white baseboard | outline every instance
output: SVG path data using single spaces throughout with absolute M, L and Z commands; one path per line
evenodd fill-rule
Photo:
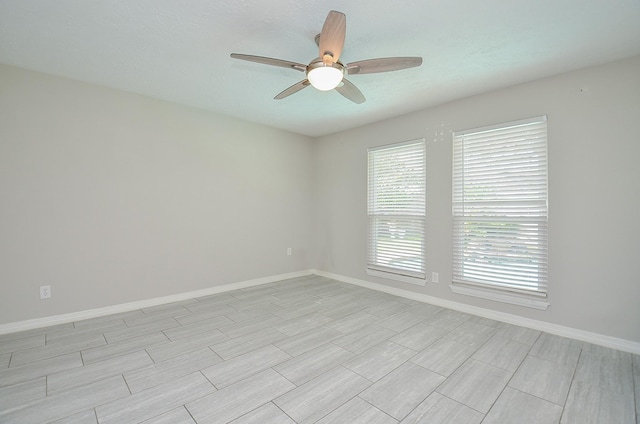
M 234 290 L 276 282 L 288 279 L 306 276 L 313 274 L 313 270 L 305 270 L 296 272 L 277 275 L 212 287 L 200 290 L 181 293 L 173 295 L 149 299 L 94 309 L 59 315 L 5 324 L 0 324 L 0 335 L 39 328 L 62 324 L 119 313 L 190 299 L 211 295 Z
M 526 327 L 569 338 L 615 349 L 635 354 L 640 354 L 640 343 L 628 340 L 586 331 L 506 313 L 483 308 L 400 289 L 332 273 L 316 270 L 311 273 L 321 276 L 343 282 L 375 290 L 410 299 L 435 305 L 507 323 Z

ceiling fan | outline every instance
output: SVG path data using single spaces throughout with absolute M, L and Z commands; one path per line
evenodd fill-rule
M 316 43 L 319 47 L 319 57 L 314 59 L 307 65 L 274 58 L 234 53 L 230 54 L 232 58 L 292 69 L 306 73 L 306 78 L 287 88 L 273 98 L 277 100 L 285 98 L 311 85 L 320 91 L 328 91 L 334 89 L 346 98 L 358 104 L 363 103 L 365 98 L 361 91 L 352 83 L 344 77 L 348 75 L 369 74 L 400 70 L 420 66 L 422 62 L 422 57 L 393 57 L 372 59 L 354 62 L 344 65 L 339 59 L 343 49 L 346 31 L 346 15 L 340 12 L 330 11 L 326 19 L 321 32 L 315 38 Z

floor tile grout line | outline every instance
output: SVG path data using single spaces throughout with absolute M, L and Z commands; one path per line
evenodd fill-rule
M 562 413 L 560 419 L 560 423 L 562 423 L 566 410 L 566 405 L 568 400 L 575 381 L 575 377 L 578 369 L 578 366 L 582 357 L 584 345 L 580 345 L 580 352 L 576 361 L 571 378 L 571 382 L 567 391 L 567 395 L 565 399 L 564 405 L 562 405 L 563 408 Z

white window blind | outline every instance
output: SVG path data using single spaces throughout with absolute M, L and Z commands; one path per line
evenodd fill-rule
M 370 270 L 423 279 L 425 278 L 425 219 L 426 197 L 426 173 L 425 140 L 420 140 L 401 143 L 368 149 L 368 261 L 367 268 Z
M 495 290 L 519 296 L 547 299 L 547 243 L 548 239 L 547 170 L 547 124 L 544 116 L 495 126 L 454 133 L 453 144 L 453 289 L 456 285 Z

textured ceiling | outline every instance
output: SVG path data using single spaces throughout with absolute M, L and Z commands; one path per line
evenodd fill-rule
M 96 1 L 74 0 L 0 0 L 0 62 L 154 97 L 313 136 L 324 135 L 475 94 L 589 66 L 640 54 L 640 0 L 548 0 L 526 1 L 504 0 L 409 0 L 401 2 L 382 0 L 354 1 L 320 0 L 112 0 Z M 314 40 L 331 8 L 347 15 L 347 35 L 341 61 L 346 63 L 364 59 L 393 56 L 423 56 L 423 66 L 398 72 L 350 76 L 368 99 L 363 105 L 353 104 L 335 92 L 320 92 L 310 87 L 281 101 L 272 97 L 305 76 L 293 70 L 234 60 L 228 56 L 233 52 L 273 57 L 306 64 L 318 55 Z

